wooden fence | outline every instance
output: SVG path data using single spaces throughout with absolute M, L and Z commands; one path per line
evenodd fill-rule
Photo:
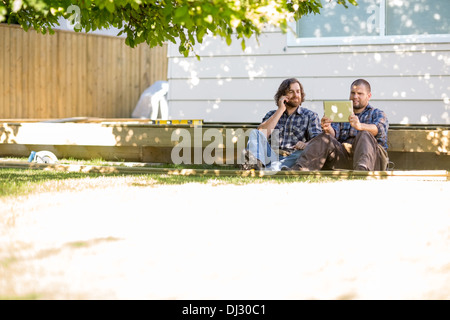
M 41 35 L 32 30 L 25 32 L 20 27 L 0 24 L 0 119 L 44 119 L 78 117 L 123 118 L 129 118 L 142 92 L 155 81 L 167 79 L 167 46 L 151 48 L 144 44 L 134 48 L 126 46 L 123 38 L 59 31 L 52 35 Z

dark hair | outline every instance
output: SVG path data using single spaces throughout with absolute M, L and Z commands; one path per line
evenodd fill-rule
M 301 97 L 301 103 L 303 103 L 305 99 L 305 95 L 303 87 L 301 83 L 295 78 L 291 78 L 284 80 L 280 85 L 274 97 L 274 99 L 277 106 L 279 101 L 280 97 L 286 94 L 290 88 L 291 83 L 298 83 L 300 87 Z
M 371 92 L 371 87 L 368 81 L 367 81 L 363 79 L 359 79 L 355 80 L 351 85 L 351 88 L 353 88 L 353 86 L 360 86 L 362 85 L 366 87 L 369 93 Z

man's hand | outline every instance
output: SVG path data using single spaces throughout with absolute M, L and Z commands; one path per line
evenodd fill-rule
M 282 110 L 282 112 L 286 111 L 286 103 L 288 100 L 287 96 L 281 96 L 278 102 L 278 109 L 281 110 Z
M 359 131 L 367 131 L 371 133 L 374 137 L 376 137 L 378 133 L 378 127 L 374 124 L 361 123 L 358 117 L 353 113 L 349 118 L 349 122 L 351 126 L 352 127 Z
M 349 116 L 349 122 L 351 126 L 352 127 L 359 131 L 363 130 L 362 129 L 362 126 L 360 122 L 358 117 L 353 113 Z
M 308 144 L 307 142 L 299 141 L 298 141 L 294 147 L 295 150 L 303 150 L 306 146 Z
M 268 119 L 262 123 L 258 126 L 258 130 L 262 131 L 265 135 L 268 138 L 271 134 L 279 120 L 283 114 L 286 110 L 285 100 L 286 101 L 288 101 L 287 96 L 282 96 L 278 101 L 278 108 L 274 114 Z
M 321 123 L 322 131 L 325 133 L 332 134 L 334 133 L 334 129 L 331 126 L 332 120 L 329 118 L 325 116 L 321 119 Z

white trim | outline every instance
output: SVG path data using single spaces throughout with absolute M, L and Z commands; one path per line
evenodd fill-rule
M 386 1 L 380 1 L 379 16 L 379 25 L 380 31 L 379 35 L 382 36 L 384 36 L 386 31 Z
M 353 37 L 333 37 L 311 38 L 297 38 L 295 33 L 291 31 L 287 33 L 287 44 L 289 47 L 310 46 L 322 46 L 345 45 L 355 45 L 400 44 L 407 43 L 405 44 L 418 43 L 450 43 L 450 34 L 428 35 L 421 35 L 377 36 L 367 37 L 369 36 Z M 294 30 L 296 30 L 296 22 L 292 22 L 288 25 Z

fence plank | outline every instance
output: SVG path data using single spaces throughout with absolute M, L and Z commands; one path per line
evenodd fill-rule
M 15 33 L 14 39 L 14 43 L 15 51 L 16 55 L 14 59 L 14 68 L 11 73 L 14 74 L 14 90 L 20 91 L 20 95 L 14 96 L 12 106 L 15 110 L 18 118 L 23 117 L 23 105 L 24 89 L 27 89 L 22 87 L 22 79 L 21 74 L 23 74 L 23 64 L 24 56 L 23 52 L 24 50 L 22 44 L 22 38 Z
M 5 106 L 0 111 L 3 116 L 10 117 L 9 102 L 9 94 L 10 90 L 8 85 L 10 81 L 9 73 L 10 59 L 9 61 L 10 53 L 10 30 L 0 30 L 0 42 L 2 42 L 2 46 L 0 46 L 0 77 L 4 80 L 0 86 L 0 106 Z

